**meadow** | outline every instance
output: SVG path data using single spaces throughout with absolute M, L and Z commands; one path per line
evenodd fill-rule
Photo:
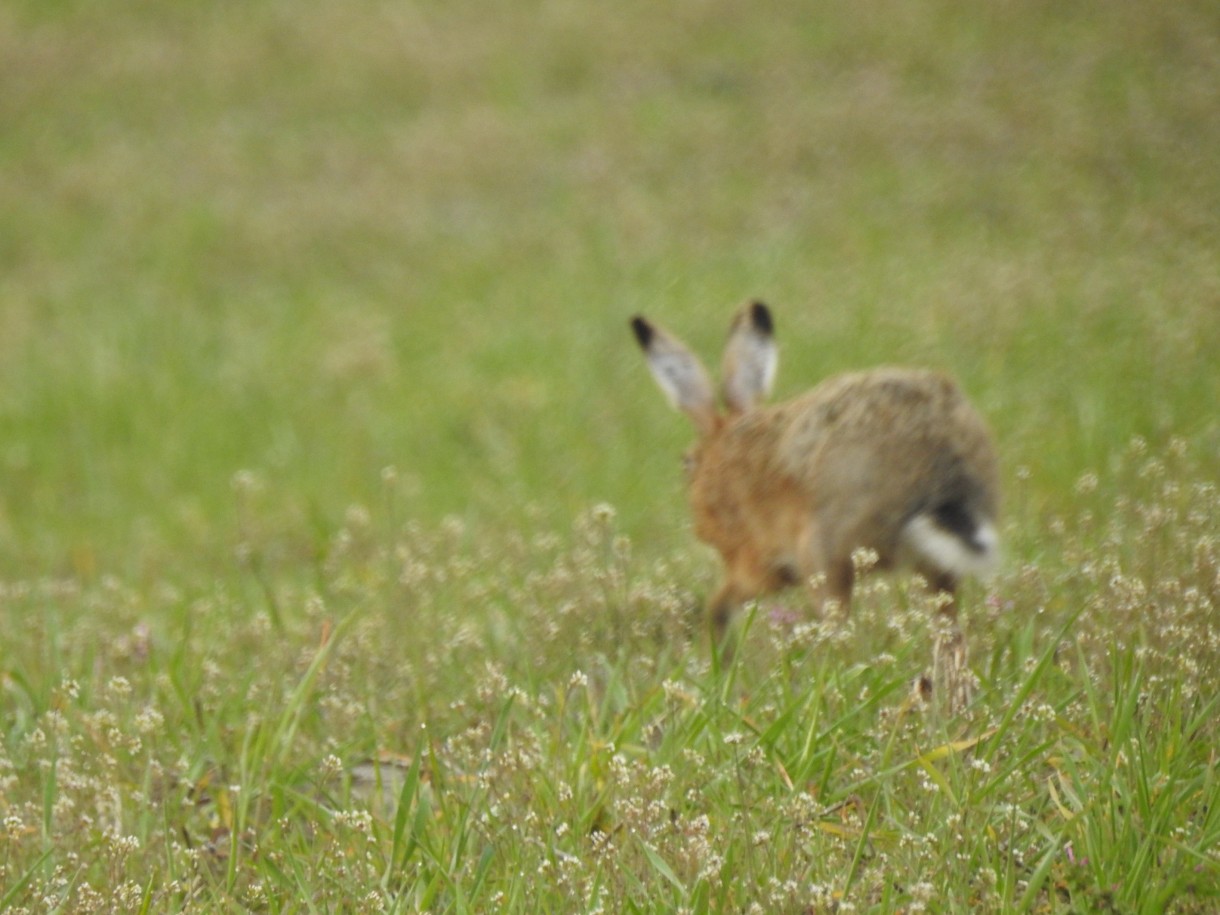
M 1220 909 L 1220 20 L 1213 3 L 874 0 L 813 6 L 697 0 L 598 7 L 575 0 L 94 4 L 13 0 L 0 13 L 0 910 L 19 912 L 1214 912 Z M 782 398 L 838 371 L 885 363 L 935 365 L 955 374 L 993 426 L 1003 459 L 1005 560 L 997 578 L 962 595 L 977 695 L 955 715 L 911 689 L 932 654 L 930 599 L 902 577 L 867 579 L 851 618 L 818 618 L 798 590 L 750 606 L 731 662 L 712 658 L 698 612 L 716 570 L 685 518 L 680 456 L 692 433 L 655 390 L 627 327 L 637 311 L 668 325 L 714 363 L 734 307 L 761 297 L 777 315 Z

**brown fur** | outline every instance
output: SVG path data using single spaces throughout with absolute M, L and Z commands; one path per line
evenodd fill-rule
M 650 324 L 647 328 L 681 370 L 659 380 L 678 406 L 692 415 L 703 434 L 688 454 L 688 494 L 697 536 L 721 553 L 724 579 L 708 604 L 716 637 L 722 637 L 734 609 L 747 600 L 819 576 L 818 598 L 849 608 L 854 574 L 852 554 L 858 547 L 875 550 L 879 568 L 913 564 L 935 588 L 954 594 L 958 575 L 911 549 L 904 532 L 911 518 L 949 504 L 988 524 L 996 518 L 998 495 L 997 466 L 992 440 L 983 421 L 951 379 L 937 372 L 889 367 L 832 377 L 802 396 L 770 408 L 757 407 L 774 369 L 770 314 L 756 302 L 733 319 L 728 353 L 757 363 L 738 367 L 727 357 L 725 388 L 746 392 L 730 396 L 730 413 L 708 420 L 705 372 L 676 339 Z

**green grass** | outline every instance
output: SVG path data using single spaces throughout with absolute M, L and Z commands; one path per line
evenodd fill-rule
M 1220 904 L 1216 705 L 1220 432 L 1220 53 L 1213 4 L 864 2 L 803 9 L 788 3 L 499 3 L 92 4 L 20 1 L 0 11 L 0 906 L 20 911 L 880 911 L 1210 912 Z M 869 583 L 851 622 L 811 622 L 797 592 L 755 607 L 735 663 L 713 667 L 694 611 L 714 572 L 684 519 L 678 458 L 690 431 L 656 394 L 626 326 L 642 310 L 715 359 L 731 309 L 750 296 L 774 306 L 782 349 L 780 397 L 840 370 L 882 363 L 935 364 L 956 373 L 994 427 L 1004 461 L 1007 563 L 999 579 L 964 596 L 979 696 L 955 718 L 913 703 L 909 684 L 929 663 L 928 609 L 901 579 Z

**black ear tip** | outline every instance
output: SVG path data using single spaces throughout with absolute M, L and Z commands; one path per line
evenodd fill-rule
M 774 322 L 769 307 L 761 301 L 756 300 L 750 304 L 750 319 L 752 324 L 759 332 L 769 335 L 774 332 Z
M 651 325 L 640 315 L 636 315 L 631 320 L 631 326 L 635 336 L 640 346 L 647 349 L 654 335 L 654 331 Z

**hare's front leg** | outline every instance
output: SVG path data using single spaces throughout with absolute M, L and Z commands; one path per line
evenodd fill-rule
M 709 600 L 707 606 L 707 613 L 713 649 L 719 651 L 731 651 L 729 640 L 729 631 L 732 620 L 738 610 L 754 593 L 745 589 L 736 581 L 727 576 Z

